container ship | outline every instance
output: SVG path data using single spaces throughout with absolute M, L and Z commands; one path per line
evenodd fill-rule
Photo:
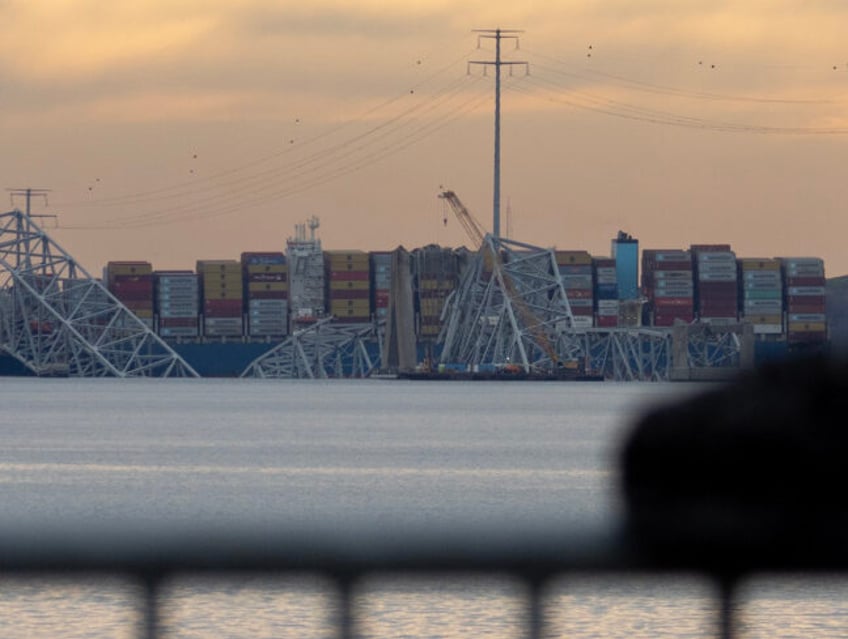
M 194 270 L 156 270 L 151 262 L 135 260 L 107 262 L 101 279 L 109 291 L 184 358 L 203 377 L 239 376 L 251 362 L 297 331 L 329 317 L 339 323 L 362 324 L 385 319 L 390 306 L 393 282 L 393 251 L 325 250 L 315 233 L 319 222 L 314 218 L 299 226 L 282 251 L 244 251 L 238 259 L 222 258 L 197 260 Z M 783 353 L 824 348 L 828 340 L 824 261 L 815 257 L 740 257 L 726 244 L 639 250 L 638 240 L 621 232 L 611 243 L 610 256 L 595 256 L 582 249 L 555 250 L 556 264 L 574 316 L 575 330 L 673 326 L 679 322 L 719 325 L 743 322 L 752 324 L 760 353 Z M 428 245 L 408 252 L 418 362 L 435 360 L 445 302 L 457 287 L 471 256 L 469 249 Z

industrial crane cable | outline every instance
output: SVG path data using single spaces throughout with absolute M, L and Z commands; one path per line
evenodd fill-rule
M 397 140 L 391 140 L 383 146 L 360 158 L 354 163 L 338 167 L 330 173 L 316 176 L 305 182 L 267 192 L 260 196 L 254 191 L 254 195 L 246 198 L 240 197 L 231 204 L 211 208 L 196 204 L 189 205 L 175 214 L 175 209 L 142 213 L 106 224 L 94 225 L 62 226 L 63 229 L 82 230 L 105 230 L 132 229 L 155 225 L 162 225 L 198 219 L 208 219 L 235 212 L 250 204 L 257 204 L 290 196 L 310 189 L 356 171 L 404 150 L 476 109 L 484 102 L 490 100 L 490 95 L 473 95 L 462 103 L 447 116 L 425 122 L 412 132 Z
M 680 88 L 637 80 L 597 69 L 586 68 L 583 73 L 567 70 L 563 68 L 566 63 L 556 58 L 533 51 L 528 51 L 525 47 L 523 51 L 535 57 L 541 58 L 559 66 L 553 67 L 546 66 L 534 61 L 533 68 L 541 68 L 549 72 L 567 77 L 590 81 L 598 77 L 618 82 L 634 90 L 656 94 L 712 101 L 725 101 L 749 103 L 784 104 L 790 105 L 841 104 L 848 101 L 848 97 L 840 98 L 814 98 L 806 99 L 724 94 Z
M 295 149 L 288 144 L 283 149 L 232 168 L 223 170 L 199 179 L 154 189 L 122 195 L 78 201 L 56 202 L 57 206 L 110 206 L 120 204 L 130 204 L 157 200 L 159 195 L 163 198 L 178 196 L 192 195 L 198 192 L 199 182 L 218 186 L 221 178 L 249 170 L 298 151 L 305 146 L 312 145 L 350 127 L 356 122 L 365 120 L 399 102 L 445 73 L 465 60 L 473 53 L 474 49 L 471 49 L 431 73 L 410 88 L 362 112 L 355 118 L 349 119 L 314 136 L 303 141 Z

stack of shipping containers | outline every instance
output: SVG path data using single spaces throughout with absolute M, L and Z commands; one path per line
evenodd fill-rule
M 555 258 L 565 291 L 574 319 L 576 329 L 582 329 L 591 328 L 593 324 L 594 306 L 593 287 L 593 274 L 592 257 L 587 251 L 573 250 L 556 250 Z
M 825 298 L 825 274 L 823 261 L 818 258 L 782 258 L 781 261 L 785 298 L 787 341 L 792 345 L 818 345 L 826 341 L 827 337 Z
M 196 271 L 199 276 L 203 301 L 203 334 L 207 337 L 224 337 L 241 336 L 243 332 L 243 287 L 241 263 L 236 260 L 199 260 L 196 265 Z
M 135 314 L 149 328 L 153 329 L 153 270 L 150 262 L 142 261 L 109 261 L 104 271 L 104 280 L 108 289 L 124 306 Z
M 441 316 L 447 296 L 457 287 L 458 277 L 457 255 L 450 249 L 431 245 L 416 250 L 413 254 L 413 261 L 417 286 L 417 303 L 419 318 L 419 336 L 424 339 L 434 339 L 439 335 L 441 328 Z
M 370 321 L 370 259 L 368 253 L 361 251 L 326 251 L 324 255 L 325 263 L 325 277 L 328 288 L 329 314 L 340 322 L 362 323 Z
M 780 335 L 783 331 L 783 288 L 779 260 L 762 258 L 740 258 L 738 262 L 741 321 L 752 324 L 755 334 L 766 335 Z
M 288 269 L 284 252 L 246 252 L 241 255 L 244 301 L 244 307 L 247 317 L 246 334 L 252 337 L 280 337 L 288 334 Z
M 738 308 L 737 260 L 729 245 L 692 245 L 690 249 L 693 259 L 696 281 L 696 316 L 699 322 L 718 324 L 730 324 L 738 322 Z
M 618 326 L 619 310 L 619 296 L 616 263 L 615 258 L 594 258 L 593 262 L 594 272 L 596 316 L 595 325 L 600 328 L 613 328 Z
M 392 280 L 391 281 L 392 256 L 392 252 L 370 252 L 371 272 L 371 285 L 372 307 L 376 321 L 384 320 L 387 318 Z
M 198 276 L 192 271 L 156 271 L 154 275 L 155 295 L 155 307 L 158 318 L 158 332 L 160 336 L 167 338 L 196 338 L 199 334 L 199 289 Z
M 694 319 L 694 284 L 691 254 L 684 250 L 646 250 L 642 253 L 642 287 L 648 302 L 647 308 L 652 318 L 651 325 L 663 327 L 673 326 L 676 321 L 691 323 Z

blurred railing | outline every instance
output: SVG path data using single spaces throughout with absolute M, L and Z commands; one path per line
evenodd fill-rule
M 791 554 L 777 561 L 768 554 L 756 557 L 728 554 L 717 557 L 713 548 L 703 555 L 696 546 L 670 557 L 642 550 L 622 528 L 565 530 L 549 527 L 492 527 L 450 530 L 390 530 L 368 526 L 331 530 L 284 530 L 265 528 L 220 530 L 132 527 L 92 528 L 81 527 L 0 529 L 0 575 L 32 575 L 58 577 L 93 575 L 129 577 L 143 585 L 143 621 L 138 636 L 149 639 L 162 636 L 160 614 L 163 581 L 172 577 L 247 574 L 274 576 L 309 573 L 329 579 L 337 591 L 340 611 L 335 623 L 339 639 L 352 639 L 356 613 L 351 593 L 361 578 L 375 575 L 430 576 L 478 574 L 519 579 L 527 588 L 526 638 L 539 639 L 545 634 L 543 590 L 553 579 L 565 576 L 698 574 L 712 581 L 717 588 L 716 636 L 726 639 L 734 636 L 734 609 L 736 589 L 742 577 L 773 571 L 804 572 L 844 572 L 848 567 L 844 556 L 803 558 Z

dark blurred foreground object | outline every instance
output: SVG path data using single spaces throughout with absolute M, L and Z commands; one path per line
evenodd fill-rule
M 818 357 L 771 364 L 743 375 L 735 381 L 674 404 L 656 409 L 640 419 L 624 446 L 622 458 L 623 487 L 630 538 L 660 564 L 733 572 L 759 569 L 836 568 L 848 566 L 848 542 L 848 362 Z

